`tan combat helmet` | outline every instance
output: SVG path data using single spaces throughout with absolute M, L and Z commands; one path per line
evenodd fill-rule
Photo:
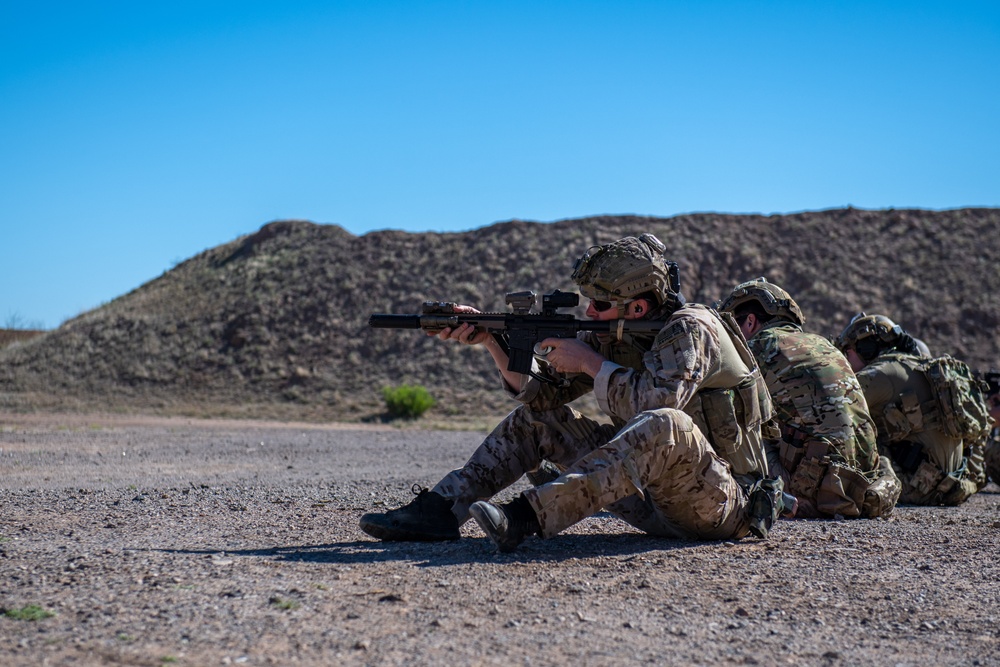
M 861 312 L 853 317 L 850 323 L 839 336 L 835 339 L 834 344 L 842 351 L 855 348 L 858 342 L 876 336 L 882 343 L 894 343 L 903 333 L 902 328 L 886 316 L 877 314 L 871 315 Z
M 737 286 L 729 296 L 719 304 L 718 310 L 723 311 L 733 312 L 741 305 L 750 301 L 757 301 L 767 313 L 777 318 L 789 321 L 800 326 L 804 324 L 805 318 L 800 308 L 788 293 L 777 285 L 768 282 L 763 276 L 757 279 L 745 282 Z
M 668 261 L 664 258 L 665 245 L 652 234 L 645 233 L 637 237 L 626 237 L 611 243 L 590 248 L 575 264 L 572 278 L 584 296 L 591 299 L 618 302 L 620 316 L 624 308 L 623 304 L 644 294 L 653 293 L 658 301 L 657 306 L 667 305 L 672 311 L 684 303 L 680 292 L 678 268 L 676 263 Z

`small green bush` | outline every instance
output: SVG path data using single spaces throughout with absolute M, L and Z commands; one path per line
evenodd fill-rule
M 44 609 L 38 605 L 30 604 L 18 609 L 8 609 L 3 611 L 4 615 L 11 619 L 29 621 L 36 621 L 45 619 L 56 615 L 52 612 Z
M 434 399 L 424 387 L 419 385 L 404 385 L 396 387 L 385 387 L 382 392 L 389 415 L 394 418 L 415 419 L 421 416 L 436 403 Z

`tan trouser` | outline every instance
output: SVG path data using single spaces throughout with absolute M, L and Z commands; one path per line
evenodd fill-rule
M 543 458 L 553 462 L 565 473 L 555 481 L 524 492 L 537 514 L 543 536 L 549 537 L 604 508 L 643 531 L 660 536 L 696 539 L 737 539 L 747 534 L 746 498 L 725 461 L 716 456 L 707 440 L 684 412 L 668 408 L 640 413 L 617 432 L 612 425 L 600 424 L 567 407 L 542 412 L 519 407 L 491 433 L 464 466 L 445 477 L 433 490 L 455 501 L 453 511 L 461 522 L 468 518 L 468 505 L 480 499 L 488 499 L 527 472 L 537 469 Z

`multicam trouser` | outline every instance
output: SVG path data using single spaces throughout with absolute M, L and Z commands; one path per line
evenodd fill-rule
M 549 537 L 604 508 L 634 526 L 652 535 L 692 539 L 735 539 L 747 535 L 746 495 L 730 472 L 729 465 L 715 454 L 710 445 L 685 412 L 667 408 L 640 413 L 621 429 L 589 419 L 568 406 L 548 411 L 537 411 L 521 406 L 509 415 L 484 441 L 463 468 L 451 472 L 433 490 L 454 501 L 453 510 L 461 523 L 468 518 L 468 507 L 477 500 L 488 499 L 548 459 L 564 471 L 559 479 L 524 492 L 537 515 L 544 537 Z

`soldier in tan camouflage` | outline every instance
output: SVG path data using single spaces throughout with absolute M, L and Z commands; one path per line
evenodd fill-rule
M 589 301 L 587 317 L 604 320 L 648 318 L 665 322 L 656 336 L 581 333 L 574 339 L 548 339 L 541 344 L 550 349 L 533 370 L 537 378 L 508 372 L 506 355 L 489 334 L 465 325 L 438 334 L 443 339 L 486 346 L 498 366 L 506 392 L 522 403 L 488 436 L 463 467 L 448 474 L 431 490 L 423 490 L 412 503 L 390 512 L 365 514 L 360 523 L 364 532 L 384 540 L 458 539 L 460 524 L 472 516 L 502 551 L 514 550 L 528 535 L 552 536 L 604 508 L 651 535 L 691 539 L 738 539 L 752 531 L 765 537 L 778 508 L 761 442 L 760 425 L 772 415 L 769 397 L 759 371 L 733 320 L 704 306 L 683 302 L 675 264 L 663 259 L 664 245 L 649 233 L 592 248 L 577 262 L 572 277 Z M 534 487 L 503 506 L 486 502 L 500 491 L 548 460 L 562 473 L 556 480 Z M 584 416 L 566 404 L 592 390 L 611 423 L 602 423 Z
M 927 377 L 920 369 L 925 360 L 912 337 L 886 316 L 859 313 L 835 340 L 836 346 L 844 352 L 856 373 L 877 428 L 880 453 L 890 459 L 903 485 L 899 503 L 923 505 L 956 505 L 962 503 L 986 483 L 982 442 L 967 442 L 946 432 L 941 423 L 937 397 Z
M 877 517 L 890 515 L 900 494 L 901 486 L 888 461 L 881 461 L 877 451 L 876 430 L 858 380 L 844 355 L 822 336 L 802 331 L 805 319 L 799 306 L 785 290 L 761 278 L 738 285 L 720 305 L 720 310 L 733 313 L 764 376 L 777 415 L 765 428 L 765 442 L 771 472 L 781 475 L 786 489 L 798 499 L 797 517 Z

